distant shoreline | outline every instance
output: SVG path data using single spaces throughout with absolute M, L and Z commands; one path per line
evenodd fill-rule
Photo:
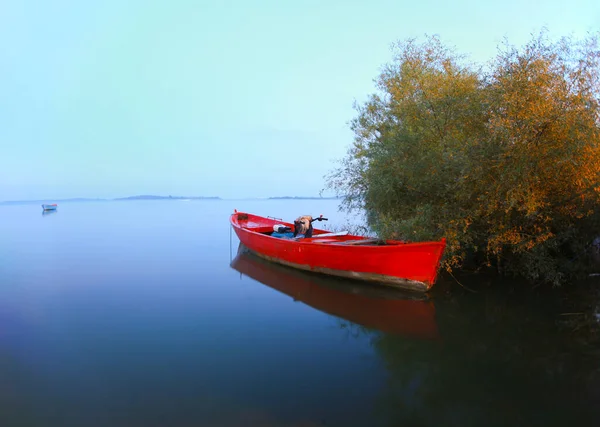
M 267 199 L 272 200 L 289 200 L 287 199 L 294 200 L 333 200 L 340 199 L 340 197 L 315 197 L 289 196 L 282 196 L 278 197 L 270 197 Z
M 24 204 L 47 203 L 59 203 L 82 202 L 99 202 L 122 201 L 130 201 L 141 200 L 145 201 L 162 200 L 336 200 L 341 198 L 339 197 L 329 197 L 279 196 L 263 198 L 246 198 L 242 199 L 238 198 L 226 199 L 216 196 L 192 196 L 188 197 L 182 196 L 170 196 L 148 195 L 135 195 L 137 196 L 132 196 L 116 198 L 78 198 L 56 199 L 23 200 L 7 201 L 0 202 L 0 205 L 13 205 Z
M 113 201 L 130 200 L 220 200 L 222 199 L 219 197 L 192 196 L 188 197 L 182 196 L 168 196 L 146 195 L 140 195 L 136 196 L 132 196 L 112 199 L 108 199 Z

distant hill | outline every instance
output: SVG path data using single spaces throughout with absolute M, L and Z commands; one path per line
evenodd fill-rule
M 220 197 L 211 197 L 195 196 L 191 197 L 177 196 L 169 196 L 147 195 L 139 195 L 135 196 L 131 196 L 122 198 L 117 198 L 113 200 L 208 200 L 206 199 L 215 200 L 220 200 Z

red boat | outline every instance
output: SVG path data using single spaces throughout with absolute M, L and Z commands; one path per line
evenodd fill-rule
M 441 259 L 447 240 L 414 243 L 404 241 L 376 239 L 344 233 L 331 233 L 326 230 L 311 228 L 305 237 L 292 235 L 297 223 L 288 223 L 275 219 L 235 211 L 230 218 L 231 224 L 242 244 L 255 254 L 270 261 L 296 268 L 331 275 L 374 282 L 413 291 L 426 292 L 434 285 L 438 274 Z M 317 217 L 310 221 L 321 221 L 327 218 Z

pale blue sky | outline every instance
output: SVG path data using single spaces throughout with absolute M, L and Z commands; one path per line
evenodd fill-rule
M 351 104 L 372 92 L 379 67 L 390 59 L 389 43 L 408 37 L 436 34 L 478 62 L 492 58 L 503 36 L 519 45 L 545 25 L 552 36 L 577 35 L 600 29 L 600 4 L 599 0 L 486 2 L 470 0 L 448 1 L 292 1 L 110 0 L 93 2 L 78 0 L 0 0 L 0 200 L 80 197 L 116 197 L 138 194 L 213 195 L 230 198 L 287 195 L 316 195 L 323 186 L 323 177 L 334 165 L 332 161 L 343 156 L 353 137 L 346 124 L 355 114 Z

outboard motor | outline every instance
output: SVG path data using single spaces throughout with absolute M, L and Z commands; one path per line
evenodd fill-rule
M 302 235 L 306 238 L 311 238 L 313 233 L 313 229 L 312 222 L 317 221 L 327 221 L 328 219 L 323 217 L 323 215 L 318 216 L 320 217 L 314 218 L 309 215 L 305 215 L 297 218 L 294 222 L 294 232 L 293 237 L 296 237 L 298 235 Z
M 297 235 L 304 235 L 305 238 L 309 238 L 312 237 L 313 228 L 312 225 L 312 220 L 313 222 L 312 216 L 308 215 L 304 215 L 297 218 L 294 222 L 294 232 L 293 237 L 297 237 Z

